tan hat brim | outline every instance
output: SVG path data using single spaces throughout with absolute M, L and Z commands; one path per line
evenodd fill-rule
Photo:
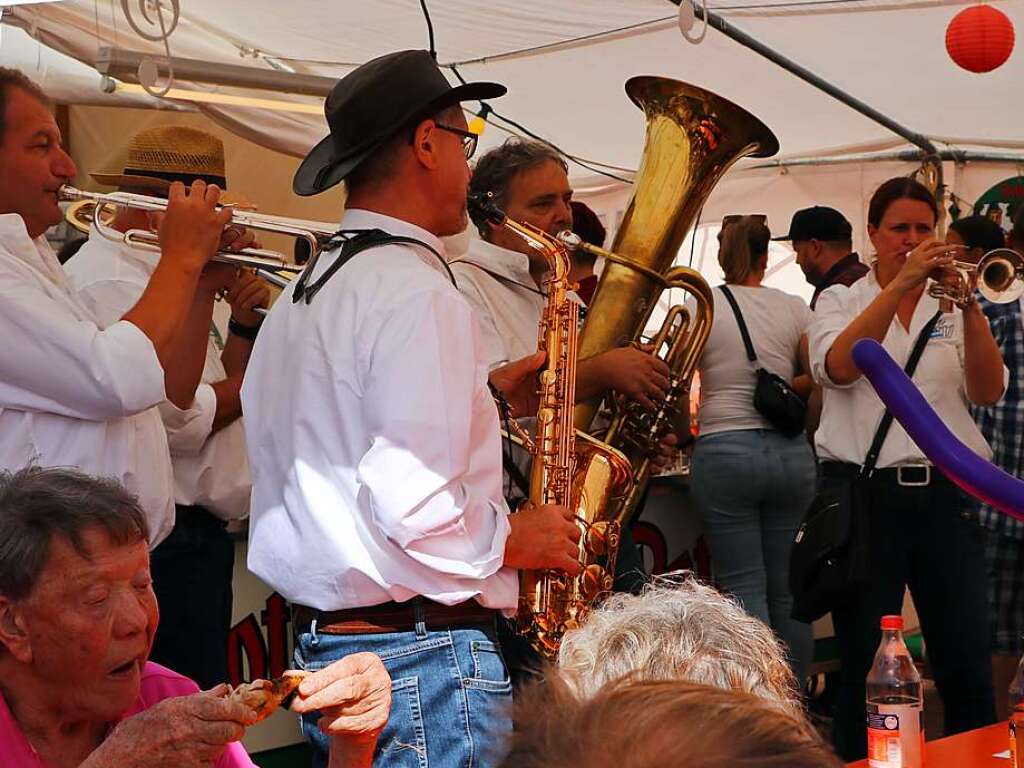
M 164 192 L 168 191 L 171 184 L 168 180 L 148 176 L 119 174 L 89 173 L 93 180 L 102 185 L 117 187 L 126 187 L 155 190 Z

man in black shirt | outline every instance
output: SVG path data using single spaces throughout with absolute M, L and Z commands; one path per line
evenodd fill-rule
M 813 311 L 820 292 L 833 285 L 839 284 L 850 286 L 867 273 L 868 267 L 859 260 L 858 254 L 852 251 L 852 227 L 848 220 L 838 211 L 829 207 L 815 206 L 795 212 L 793 216 L 788 234 L 774 239 L 792 241 L 792 246 L 796 253 L 796 259 L 807 280 L 815 289 L 810 305 Z

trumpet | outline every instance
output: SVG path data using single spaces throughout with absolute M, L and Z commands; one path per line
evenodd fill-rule
M 1018 252 L 1008 248 L 996 248 L 983 255 L 977 263 L 955 259 L 949 269 L 944 269 L 937 275 L 932 275 L 935 280 L 927 289 L 930 295 L 944 302 L 952 302 L 959 306 L 967 304 L 971 299 L 975 288 L 989 301 L 996 304 L 1009 303 L 1018 299 L 1024 294 L 1024 259 Z
M 168 206 L 168 201 L 162 198 L 125 192 L 103 193 L 86 192 L 65 184 L 58 192 L 59 199 L 75 203 L 84 201 L 92 204 L 92 225 L 101 236 L 109 240 L 145 250 L 160 251 L 158 236 L 149 230 L 132 229 L 123 233 L 112 228 L 108 217 L 104 216 L 106 206 L 116 206 L 154 212 L 164 212 Z M 311 259 L 319 255 L 323 245 L 337 231 L 337 224 L 311 221 L 234 209 L 232 213 L 231 224 L 259 231 L 282 234 L 303 240 L 309 244 Z M 214 261 L 260 270 L 279 271 L 295 273 L 302 271 L 304 267 L 291 262 L 282 253 L 258 248 L 248 248 L 238 251 L 220 251 L 214 257 Z

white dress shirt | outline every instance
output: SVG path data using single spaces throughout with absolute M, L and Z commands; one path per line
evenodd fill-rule
M 472 240 L 467 253 L 450 264 L 460 290 L 473 308 L 479 323 L 481 344 L 490 370 L 537 352 L 538 346 L 538 327 L 546 302 L 529 271 L 529 258 L 524 254 L 503 248 L 480 239 Z
M 809 333 L 809 351 L 813 377 L 823 388 L 822 416 L 815 438 L 818 458 L 862 465 L 885 407 L 866 377 L 861 376 L 852 384 L 838 385 L 829 378 L 825 368 L 825 357 L 837 337 L 882 292 L 873 269 L 853 286 L 832 286 L 820 294 Z M 970 413 L 965 384 L 963 322 L 961 311 L 955 311 L 940 316 L 915 370 L 913 382 L 946 426 L 974 452 L 987 459 L 991 458 L 991 451 Z M 908 332 L 896 317 L 881 344 L 898 365 L 905 366 L 920 331 L 938 309 L 940 303 L 925 291 L 918 302 Z M 894 421 L 876 464 L 880 468 L 929 462 L 898 422 Z M 1009 373 L 1004 365 L 1004 390 Z
M 173 467 L 175 502 L 182 505 L 200 505 L 224 521 L 243 519 L 248 513 L 251 485 L 243 425 L 239 419 L 214 432 L 213 427 L 217 404 L 216 394 L 210 385 L 228 378 L 212 336 L 208 341 L 202 378 L 191 407 L 183 411 L 166 399 L 158 408 L 168 437 Z M 64 266 L 70 284 L 82 302 L 93 312 L 102 328 L 118 321 L 141 297 L 159 261 L 159 253 L 129 247 L 103 238 L 93 229 L 87 242 Z
M 497 412 L 487 385 L 488 368 L 480 348 L 477 326 L 469 305 L 451 283 L 444 265 L 425 248 L 389 244 L 358 254 L 329 280 L 309 304 L 292 302 L 289 286 L 266 318 L 250 362 L 242 391 L 253 483 L 248 568 L 291 601 L 325 611 L 361 607 L 421 596 L 449 605 L 475 599 L 490 608 L 511 609 L 517 605 L 517 572 L 501 565 L 509 529 L 508 511 L 501 494 L 501 457 Z M 343 229 L 374 228 L 419 239 L 444 254 L 440 239 L 412 224 L 362 210 L 348 210 L 341 223 Z M 314 282 L 337 256 L 337 250 L 322 254 L 309 282 Z
M 122 320 L 101 331 L 93 314 L 71 293 L 58 260 L 43 237 L 31 239 L 17 213 L 0 215 L 0 327 L 4 328 L 5 340 L 0 346 L 0 467 L 14 471 L 32 463 L 48 467 L 74 467 L 87 474 L 115 478 L 139 498 L 148 520 L 151 546 L 160 542 L 173 527 L 174 513 L 171 468 L 166 436 L 155 406 L 165 399 L 164 373 L 150 339 L 134 324 Z

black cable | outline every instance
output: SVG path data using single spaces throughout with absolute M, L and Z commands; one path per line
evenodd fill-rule
M 427 7 L 426 0 L 420 0 L 420 3 L 424 16 L 427 25 L 429 41 L 429 51 L 431 56 L 436 63 L 437 57 L 435 42 L 434 31 L 429 11 Z
M 633 181 L 590 165 L 585 159 L 570 154 L 549 140 L 531 131 L 521 124 L 499 113 L 488 103 L 481 101 L 481 108 L 485 107 L 490 115 L 512 126 L 525 135 L 547 145 L 570 161 L 592 172 L 630 185 Z M 456 65 L 448 65 L 462 85 L 468 83 L 459 71 Z
M 703 205 L 698 210 L 696 219 L 690 230 L 691 236 L 691 249 L 688 266 L 693 268 L 693 263 L 695 252 L 695 247 L 696 235 L 699 228 L 703 210 Z
M 492 109 L 492 115 L 497 119 L 504 121 L 531 138 L 546 144 L 572 162 L 592 172 L 626 184 L 632 184 L 632 180 L 601 169 L 589 164 L 585 159 L 568 153 L 549 140 L 531 131 L 521 124 L 497 112 Z

